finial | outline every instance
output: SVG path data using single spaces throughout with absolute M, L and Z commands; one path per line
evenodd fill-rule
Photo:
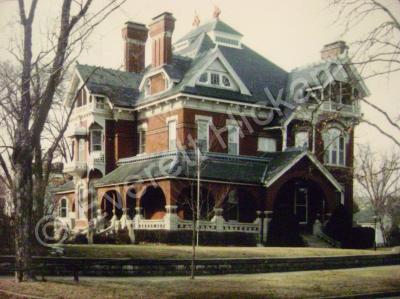
M 214 18 L 218 19 L 221 13 L 221 10 L 218 6 L 214 5 L 214 9 L 213 16 Z
M 197 27 L 200 25 L 200 19 L 198 14 L 196 10 L 195 12 L 194 19 L 192 25 L 192 26 Z

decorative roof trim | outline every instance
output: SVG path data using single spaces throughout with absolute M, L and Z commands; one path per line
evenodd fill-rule
M 308 157 L 321 172 L 332 184 L 338 191 L 343 192 L 343 188 L 338 182 L 330 173 L 310 152 L 306 151 L 305 151 L 299 155 L 289 164 L 278 173 L 270 180 L 266 183 L 266 187 L 269 187 L 283 175 L 288 171 L 304 157 Z

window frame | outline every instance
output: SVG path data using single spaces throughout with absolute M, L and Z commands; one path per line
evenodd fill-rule
M 196 84 L 205 86 L 210 87 L 225 89 L 230 90 L 236 90 L 234 80 L 230 74 L 226 72 L 214 71 L 207 70 L 203 72 L 202 72 L 198 78 L 197 79 Z M 218 76 L 218 84 L 216 84 L 212 83 L 212 77 L 214 76 Z M 205 74 L 207 74 L 207 81 L 201 81 L 200 78 Z M 223 83 L 224 79 L 225 77 L 229 82 L 229 86 L 228 86 Z
M 263 153 L 272 152 L 277 152 L 277 139 L 272 137 L 258 137 L 257 142 L 257 151 L 260 152 L 265 152 Z M 269 150 L 267 151 L 262 149 L 260 145 L 261 145 L 260 141 L 262 140 L 266 140 L 273 141 L 275 149 L 273 151 Z
M 234 125 L 230 124 L 232 125 L 227 125 L 228 137 L 228 154 L 231 155 L 240 155 L 240 128 L 238 125 Z M 233 138 L 237 142 L 230 142 L 231 133 L 234 133 Z M 233 152 L 231 152 L 231 150 L 234 145 L 235 147 Z M 235 131 L 230 131 L 233 130 Z
M 103 134 L 103 130 L 99 129 L 94 129 L 90 130 L 90 152 L 102 152 L 104 148 L 103 142 L 104 142 Z M 100 133 L 100 144 L 96 144 L 97 146 L 100 145 L 100 149 L 97 149 L 97 151 L 94 147 L 95 145 L 93 141 L 93 133 Z
M 68 218 L 69 210 L 68 203 L 68 199 L 66 197 L 62 197 L 60 200 L 59 207 L 59 217 L 62 218 Z M 65 206 L 62 204 L 65 203 Z M 63 216 L 64 214 L 65 212 L 65 216 Z
M 176 118 L 172 118 L 168 120 L 167 119 L 168 135 L 168 150 L 171 151 L 176 151 L 177 149 L 177 122 Z M 174 134 L 171 134 L 171 124 L 174 124 L 172 128 L 174 129 L 172 129 L 174 133 Z M 171 136 L 173 135 L 176 137 L 173 139 L 171 139 Z
M 294 144 L 295 148 L 300 148 L 309 149 L 310 142 L 309 141 L 310 136 L 309 131 L 305 130 L 298 130 L 300 131 L 296 131 L 294 137 Z M 301 135 L 299 134 L 306 134 L 306 144 L 303 143 L 303 145 L 298 145 L 298 140 L 297 136 Z
M 199 149 L 203 152 L 209 152 L 210 150 L 210 126 L 212 122 L 212 118 L 207 116 L 196 115 L 196 120 L 195 118 L 196 124 L 196 141 L 200 140 L 199 139 L 199 125 L 201 124 L 205 124 L 207 129 L 206 130 L 206 135 L 205 133 L 206 139 L 205 137 L 206 143 L 206 147 L 205 151 L 201 149 Z
M 340 129 L 336 127 L 330 127 L 324 134 L 324 162 L 326 165 L 338 167 L 347 167 L 347 162 L 346 151 L 347 145 L 346 136 L 344 132 Z

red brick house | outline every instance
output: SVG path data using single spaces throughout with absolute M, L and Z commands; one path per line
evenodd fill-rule
M 97 233 L 124 228 L 156 230 L 191 230 L 193 198 L 197 195 L 197 148 L 201 151 L 200 180 L 201 219 L 199 230 L 221 232 L 239 232 L 259 235 L 261 241 L 266 241 L 269 221 L 278 209 L 289 209 L 305 228 L 311 228 L 316 219 L 325 220 L 339 202 L 343 203 L 351 212 L 353 199 L 353 161 L 354 129 L 360 117 L 360 98 L 368 96 L 369 92 L 355 69 L 349 62 L 345 42 L 336 42 L 323 47 L 320 61 L 287 72 L 242 43 L 242 35 L 217 17 L 206 23 L 194 27 L 184 36 L 172 44 L 175 20 L 171 13 L 164 13 L 152 19 L 149 25 L 127 22 L 122 30 L 124 42 L 125 70 L 121 71 L 94 66 L 77 64 L 65 104 L 74 107 L 69 134 L 74 156 L 64 164 L 64 171 L 74 176 L 73 180 L 60 187 L 54 195 L 59 203 L 59 216 L 75 231 L 86 231 L 89 222 L 93 222 Z M 145 68 L 145 47 L 149 34 L 152 51 L 151 64 Z

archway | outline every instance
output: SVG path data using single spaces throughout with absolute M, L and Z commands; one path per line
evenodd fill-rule
M 98 215 L 96 215 L 98 207 L 97 195 L 97 191 L 95 188 L 95 184 L 97 180 L 103 177 L 103 175 L 100 170 L 96 169 L 91 169 L 88 176 L 89 181 L 88 182 L 88 219 L 92 219 Z
M 102 199 L 101 205 L 101 209 L 103 216 L 106 212 L 106 219 L 109 220 L 113 217 L 115 212 L 117 219 L 120 219 L 122 215 L 122 199 L 120 195 L 117 191 L 113 190 L 112 190 L 105 193 Z
M 156 187 L 150 186 L 145 191 L 140 200 L 141 206 L 143 209 L 143 214 L 146 219 L 162 219 L 164 216 L 166 211 L 165 209 L 166 201 L 164 193 L 160 187 Z
M 274 211 L 273 215 L 288 215 L 288 217 L 294 217 L 299 224 L 306 228 L 311 229 L 316 219 L 323 221 L 329 207 L 327 203 L 327 196 L 324 191 L 317 182 L 309 179 L 295 178 L 283 184 L 280 188 L 274 202 Z
M 129 188 L 126 195 L 126 211 L 129 218 L 132 219 L 134 218 L 136 210 L 135 211 L 136 205 L 136 192 L 134 188 Z
M 236 221 L 246 223 L 251 223 L 255 221 L 256 217 L 256 200 L 251 193 L 242 188 L 238 188 L 230 191 L 224 199 L 223 204 L 223 216 L 226 221 Z
M 196 209 L 197 201 L 197 189 L 196 185 L 192 185 L 192 186 L 184 188 L 180 193 L 177 199 L 177 204 L 178 206 L 177 213 L 180 218 L 186 220 L 193 220 L 193 213 Z M 200 218 L 203 220 L 211 220 L 214 215 L 215 200 L 213 195 L 210 189 L 205 188 L 201 188 L 200 193 Z

